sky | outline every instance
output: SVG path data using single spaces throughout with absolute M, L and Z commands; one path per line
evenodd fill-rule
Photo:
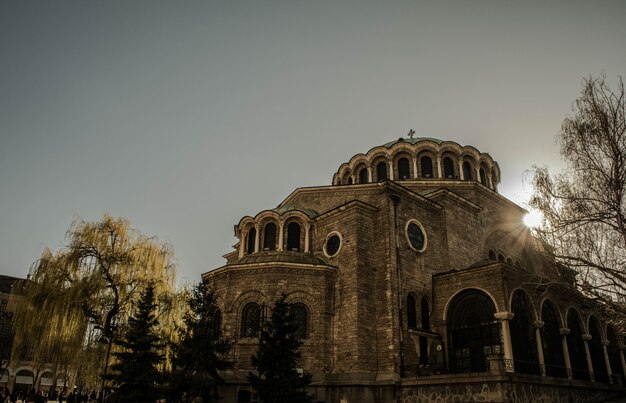
M 236 242 L 232 228 L 242 217 L 275 207 L 297 187 L 330 185 L 334 171 L 352 156 L 406 135 L 411 128 L 420 136 L 454 141 L 489 153 L 499 164 L 502 174 L 499 192 L 522 206 L 531 190 L 527 179 L 533 165 L 547 165 L 553 172 L 563 168 L 555 138 L 586 77 L 605 75 L 614 88 L 618 76 L 626 74 L 626 1 L 455 1 L 237 1 L 32 1 L 4 0 L 0 2 L 0 274 L 24 277 L 46 246 L 57 251 L 66 243 L 65 234 L 74 219 L 96 221 L 106 213 L 128 219 L 135 229 L 173 245 L 180 283 L 199 282 L 201 273 L 220 267 Z

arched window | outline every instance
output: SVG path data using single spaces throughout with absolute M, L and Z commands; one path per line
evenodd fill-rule
M 263 250 L 276 250 L 276 225 L 273 223 L 268 223 L 264 229 L 264 235 Z
M 430 157 L 426 156 L 425 156 L 420 159 L 420 163 L 421 177 L 428 178 L 432 178 L 433 176 L 433 172 L 432 161 Z
M 567 316 L 567 326 L 570 330 L 570 333 L 566 336 L 571 364 L 572 370 L 572 375 L 574 379 L 586 380 L 590 380 L 590 376 L 587 364 L 583 338 L 582 337 L 582 329 L 579 318 L 573 309 L 570 309 Z
M 363 183 L 368 183 L 368 172 L 367 168 L 362 168 L 359 172 L 359 183 L 365 184 Z
M 307 310 L 304 304 L 299 303 L 291 306 L 291 313 L 293 316 L 294 323 L 297 325 L 297 329 L 295 333 L 296 337 L 303 339 L 307 338 L 307 330 L 308 315 Z
M 550 301 L 546 300 L 543 304 L 541 311 L 541 320 L 545 324 L 541 330 L 542 334 L 542 343 L 547 376 L 563 377 L 567 377 L 560 333 L 560 322 L 558 318 L 556 309 Z
M 253 302 L 246 304 L 242 312 L 241 333 L 241 337 L 258 337 L 260 329 L 261 323 L 261 307 L 256 303 Z
M 352 185 L 353 184 L 353 180 L 351 176 L 350 176 L 347 181 L 348 186 L 349 185 Z
M 251 254 L 255 252 L 256 234 L 256 230 L 253 226 L 248 232 L 247 241 L 247 254 Z
M 411 294 L 410 293 L 407 297 L 406 303 L 407 305 L 406 309 L 407 315 L 407 324 L 408 328 L 416 328 L 417 326 L 416 307 L 416 301 L 415 297 Z
M 486 186 L 488 185 L 487 180 L 486 174 L 484 169 L 482 168 L 481 167 L 479 171 L 480 177 L 480 183 Z
M 466 180 L 472 180 L 472 176 L 473 178 L 472 172 L 473 170 L 471 165 L 468 161 L 464 161 L 462 166 L 463 168 L 463 179 Z
M 505 259 L 504 255 L 500 254 L 498 254 L 498 260 L 501 261 L 505 261 Z
M 406 158 L 400 158 L 397 163 L 398 175 L 399 179 L 409 179 L 410 177 L 410 173 L 409 160 Z
M 448 337 L 451 361 L 451 368 L 453 372 L 483 372 L 488 370 L 487 359 L 488 355 L 502 352 L 500 326 L 494 316 L 495 312 L 495 307 L 490 297 L 483 292 L 475 289 L 468 289 L 456 295 L 450 305 L 448 319 Z
M 490 250 L 488 256 L 490 261 L 491 260 L 496 260 L 496 255 L 494 251 L 492 250 Z
M 429 315 L 429 311 L 428 302 L 425 297 L 421 299 L 421 326 L 423 330 L 430 330 Z M 420 352 L 419 359 L 419 364 L 424 365 L 428 364 L 428 344 L 426 336 L 419 336 L 419 348 Z
M 618 339 L 614 330 L 610 325 L 607 329 L 607 337 L 609 344 L 607 347 L 612 374 L 621 380 L 621 384 L 623 385 L 625 380 L 623 370 L 621 363 L 619 344 Z
M 534 374 L 540 375 L 540 369 L 537 356 L 537 350 L 535 332 L 532 323 L 532 305 L 526 293 L 518 289 L 513 295 L 511 305 L 511 309 L 514 316 L 509 322 L 510 328 L 511 340 L 513 349 L 514 367 L 515 372 Z
M 292 251 L 300 251 L 300 234 L 301 230 L 300 225 L 294 222 L 290 222 L 287 227 L 287 250 Z
M 444 178 L 449 179 L 454 179 L 454 165 L 452 159 L 448 157 L 444 157 L 443 159 L 444 177 Z
M 377 164 L 376 168 L 377 174 L 377 181 L 382 181 L 387 179 L 387 163 L 383 161 L 382 161 Z
M 591 317 L 589 323 L 589 333 L 592 338 L 588 341 L 588 345 L 590 352 L 594 377 L 596 382 L 603 382 L 608 383 L 608 373 L 604 356 L 604 350 L 601 343 L 602 339 L 598 322 L 595 317 Z

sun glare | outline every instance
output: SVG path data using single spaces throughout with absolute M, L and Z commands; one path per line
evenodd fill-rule
M 526 226 L 530 228 L 536 228 L 541 225 L 542 220 L 543 216 L 542 215 L 539 211 L 535 210 L 530 210 L 529 213 L 528 213 L 524 216 L 523 221 Z

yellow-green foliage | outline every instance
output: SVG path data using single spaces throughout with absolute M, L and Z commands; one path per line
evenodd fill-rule
M 86 384 L 94 384 L 102 370 L 108 340 L 124 331 L 128 319 L 133 313 L 141 292 L 149 283 L 153 284 L 158 304 L 157 314 L 160 324 L 159 331 L 167 343 L 175 342 L 176 327 L 181 326 L 185 305 L 180 303 L 183 296 L 175 291 L 175 268 L 172 262 L 173 253 L 169 244 L 159 244 L 157 239 L 144 236 L 130 227 L 126 220 L 105 215 L 100 222 L 75 221 L 67 234 L 68 245 L 55 253 L 47 249 L 33 266 L 30 279 L 15 287 L 18 295 L 13 300 L 15 313 L 14 328 L 16 333 L 12 356 L 14 361 L 23 359 L 25 350 L 29 352 L 27 356 L 37 369 L 50 368 L 63 374 L 69 369 L 77 370 Z

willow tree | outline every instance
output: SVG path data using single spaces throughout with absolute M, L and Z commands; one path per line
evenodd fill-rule
M 565 119 L 557 139 L 562 156 L 567 165 L 565 171 L 558 175 L 551 175 L 546 168 L 537 168 L 533 179 L 534 193 L 529 205 L 543 212 L 545 223 L 537 232 L 558 262 L 572 269 L 577 273 L 578 285 L 583 292 L 603 302 L 621 316 L 626 318 L 626 104 L 623 82 L 619 79 L 617 91 L 613 91 L 603 78 L 589 78 L 584 80 L 581 94 L 572 106 L 572 114 Z
M 22 296 L 16 299 L 14 327 L 15 331 L 12 360 L 30 359 L 36 368 L 51 367 L 56 371 L 66 373 L 70 370 L 76 373 L 80 383 L 96 387 L 105 367 L 111 347 L 115 350 L 115 337 L 127 328 L 128 319 L 136 307 L 142 293 L 150 283 L 154 286 L 155 297 L 158 301 L 157 314 L 162 325 L 158 330 L 166 341 L 175 334 L 172 328 L 181 323 L 180 303 L 174 287 L 175 273 L 172 249 L 168 244 L 160 244 L 157 239 L 148 237 L 131 228 L 126 220 L 105 215 L 100 222 L 74 221 L 66 236 L 67 246 L 56 252 L 46 249 L 39 260 L 33 264 L 29 279 L 16 289 Z

